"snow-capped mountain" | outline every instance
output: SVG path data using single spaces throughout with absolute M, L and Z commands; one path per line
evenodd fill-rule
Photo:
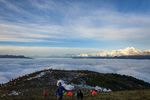
M 92 56 L 100 57 L 98 56 L 103 57 L 107 57 L 122 56 L 128 56 L 143 55 L 150 55 L 150 50 L 143 50 L 143 51 L 139 49 L 137 49 L 133 47 L 128 47 L 124 49 L 123 49 L 108 51 L 102 51 L 95 53 L 91 53 L 87 54 L 85 53 L 77 55 L 80 57 L 92 57 L 90 56 L 94 57 Z

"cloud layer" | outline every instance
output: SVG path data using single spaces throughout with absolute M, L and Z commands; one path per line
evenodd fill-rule
M 144 81 L 150 82 L 150 70 L 149 66 L 150 64 L 149 60 L 130 60 L 108 59 L 80 59 L 62 58 L 50 58 L 48 59 L 0 59 L 0 83 L 5 82 L 6 82 L 11 79 L 26 74 L 40 70 L 48 68 L 58 69 L 73 70 L 88 70 L 95 71 L 103 73 L 116 73 L 128 75 L 135 77 L 139 79 L 146 80 Z

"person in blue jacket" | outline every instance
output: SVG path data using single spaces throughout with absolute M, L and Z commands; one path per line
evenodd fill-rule
M 62 100 L 63 98 L 64 91 L 66 91 L 64 87 L 62 85 L 60 81 L 58 84 L 58 87 L 56 91 L 57 100 Z

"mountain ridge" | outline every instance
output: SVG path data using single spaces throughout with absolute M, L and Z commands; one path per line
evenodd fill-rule
M 130 76 L 123 75 L 111 73 L 101 73 L 85 70 L 59 70 L 48 69 L 40 71 L 39 71 L 19 77 L 10 81 L 4 85 L 8 85 L 8 86 L 13 84 L 13 82 L 17 83 L 21 85 L 23 85 L 21 84 L 28 85 L 23 83 L 25 82 L 26 83 L 30 82 L 33 84 L 31 85 L 36 84 L 35 87 L 38 83 L 40 86 L 47 85 L 44 83 L 49 83 L 49 85 L 55 86 L 57 82 L 57 80 L 62 79 L 68 82 L 68 83 L 79 84 L 85 84 L 91 86 L 100 86 L 108 88 L 114 91 L 126 90 L 130 90 L 141 89 L 150 88 L 150 84 L 148 83 Z M 39 83 L 42 82 L 43 84 Z M 35 80 L 35 84 L 34 82 Z
M 31 57 L 27 57 L 23 55 L 0 55 L 0 58 L 16 58 L 27 59 L 31 59 Z
M 148 98 L 148 96 L 150 89 L 150 84 L 141 80 L 134 78 L 134 77 L 116 74 L 111 73 L 107 74 L 101 73 L 85 70 L 62 70 L 46 69 L 44 70 L 38 71 L 33 73 L 22 76 L 15 79 L 10 80 L 8 83 L 2 84 L 0 86 L 0 99 L 3 100 L 45 100 L 45 97 L 42 95 L 43 91 L 48 90 L 49 92 L 47 99 L 48 98 L 51 100 L 56 100 L 55 94 L 57 87 L 56 85 L 57 81 L 61 79 L 70 84 L 75 86 L 75 90 L 71 91 L 74 93 L 79 89 L 80 89 L 85 92 L 84 93 L 84 98 L 87 100 L 97 100 L 101 99 L 104 100 L 108 100 L 108 98 L 110 98 L 109 100 L 126 100 L 122 98 L 126 98 L 128 97 L 129 99 L 132 98 L 127 96 L 136 95 L 138 95 L 138 98 Z M 91 96 L 90 91 L 94 89 L 95 85 L 106 90 L 107 90 L 108 88 L 109 92 L 104 92 L 104 90 L 100 92 L 99 91 L 97 96 Z M 75 100 L 75 96 L 71 97 L 64 96 L 64 100 Z M 142 99 L 137 99 L 134 97 L 135 98 L 131 100 L 140 100 Z

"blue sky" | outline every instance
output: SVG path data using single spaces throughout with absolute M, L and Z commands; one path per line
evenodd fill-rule
M 62 51 L 71 53 L 72 52 L 76 52 L 72 49 L 78 49 L 77 53 L 82 51 L 84 48 L 84 51 L 93 50 L 91 52 L 102 49 L 106 49 L 110 50 L 123 48 L 132 46 L 141 49 L 150 49 L 149 41 L 150 33 L 150 0 L 0 0 L 0 48 L 4 49 L 4 51 L 1 49 L 1 53 L 13 53 L 17 50 L 21 48 L 24 52 L 19 53 L 26 53 L 26 49 L 34 47 L 45 48 L 51 48 L 59 50 L 57 52 Z M 11 46 L 12 51 L 8 50 Z M 69 51 L 66 51 L 66 47 Z

